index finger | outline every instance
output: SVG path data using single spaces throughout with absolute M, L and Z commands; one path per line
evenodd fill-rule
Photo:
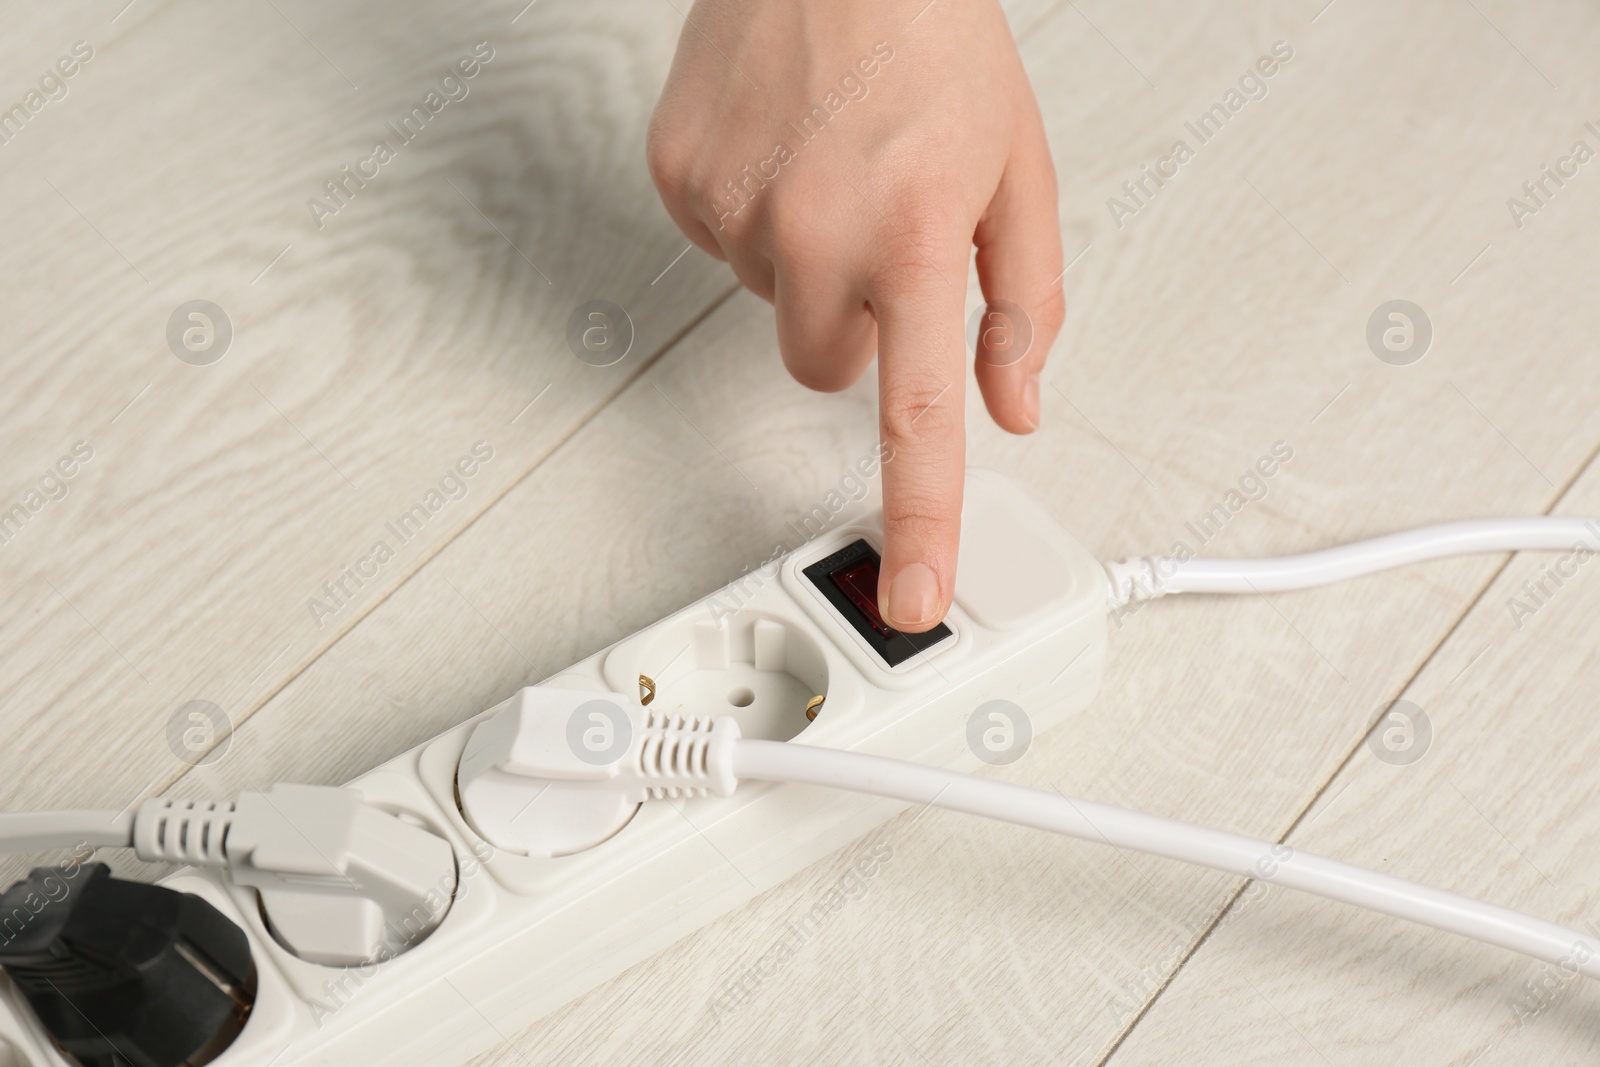
M 871 306 L 878 323 L 880 432 L 883 446 L 884 550 L 878 594 L 880 611 L 888 624 L 905 632 L 924 632 L 938 623 L 948 611 L 954 587 L 965 465 L 965 355 L 963 327 L 966 263 L 963 259 L 904 276 L 871 292 Z

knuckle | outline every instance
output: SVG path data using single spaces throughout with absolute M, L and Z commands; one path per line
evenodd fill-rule
M 779 299 L 779 349 L 785 368 L 797 383 L 813 391 L 829 393 L 843 391 L 856 383 L 871 363 L 873 353 L 870 335 L 849 324 L 811 315 L 797 315 L 793 303 L 786 307 Z
M 873 288 L 880 294 L 890 297 L 905 297 L 934 292 L 945 282 L 946 277 L 935 264 L 929 248 L 910 239 L 902 239 L 896 235 L 880 254 L 878 263 L 873 275 Z
M 849 234 L 840 230 L 824 208 L 825 198 L 803 188 L 793 192 L 781 191 L 771 199 L 765 219 L 771 257 L 795 275 L 838 275 L 846 273 L 851 259 L 851 239 Z
M 946 281 L 945 273 L 970 253 L 972 226 L 962 227 L 962 196 L 950 182 L 924 181 L 900 186 L 889 195 L 883 214 L 884 225 L 878 260 L 878 283 L 891 290 L 918 290 Z
M 902 206 L 890 216 L 898 230 L 908 243 L 932 257 L 947 255 L 951 245 L 950 231 L 952 227 L 950 205 L 918 199 Z
M 839 392 L 851 387 L 860 376 L 860 371 L 843 363 L 818 361 L 809 353 L 793 352 L 791 345 L 782 345 L 783 361 L 791 377 L 802 386 L 813 391 L 827 393 Z
M 886 388 L 880 397 L 880 425 L 885 443 L 899 448 L 920 439 L 940 435 L 961 427 L 961 414 L 958 404 L 950 397 L 955 385 L 929 382 L 898 385 Z
M 936 247 L 948 247 L 964 209 L 965 194 L 957 183 L 943 178 L 934 177 L 902 184 L 891 192 L 885 212 L 888 218 L 909 237 Z
M 718 201 L 713 197 L 706 200 L 706 215 L 707 225 L 715 234 L 724 234 L 729 247 L 739 249 L 750 249 L 755 247 L 759 229 L 755 213 L 748 209 Z
M 779 248 L 798 254 L 808 249 L 815 240 L 819 229 L 818 213 L 811 198 L 805 195 L 789 195 L 782 192 L 772 198 L 768 218 L 775 245 Z
M 957 267 L 946 241 L 919 231 L 902 230 L 887 234 L 877 258 L 873 279 L 875 288 L 885 295 L 904 297 L 936 292 L 948 284 Z
M 931 495 L 913 494 L 886 507 L 884 516 L 885 536 L 892 539 L 898 534 L 906 534 L 937 537 L 948 534 L 956 529 L 960 520 L 939 505 Z
M 694 163 L 694 155 L 684 139 L 666 130 L 658 120 L 652 120 L 647 133 L 646 148 L 647 167 L 653 182 L 664 196 L 682 198 L 689 192 Z
M 785 276 L 797 285 L 810 290 L 827 285 L 829 279 L 843 276 L 841 268 L 846 261 L 846 253 L 824 236 L 813 231 L 801 233 L 786 234 L 782 227 L 771 227 L 771 259 Z

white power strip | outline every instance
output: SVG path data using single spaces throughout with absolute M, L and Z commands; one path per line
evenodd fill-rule
M 216 1067 L 437 1063 L 465 1061 L 579 995 L 876 827 L 906 804 L 801 785 L 750 783 L 734 795 L 646 805 L 614 836 L 588 851 L 549 860 L 498 852 L 466 824 L 456 797 L 456 768 L 471 731 L 494 708 L 350 782 L 370 803 L 416 819 L 452 843 L 459 875 L 450 909 L 433 933 L 406 953 L 381 964 L 343 968 L 311 964 L 287 952 L 266 928 L 255 895 L 210 869 L 179 872 L 163 884 L 203 896 L 246 930 L 259 974 L 251 1019 Z M 1098 686 L 1105 653 L 1108 580 L 1105 569 L 1014 484 L 990 471 L 968 472 L 957 584 L 946 637 L 892 666 L 861 611 L 851 610 L 849 581 L 831 580 L 881 549 L 881 521 L 834 530 L 791 554 L 553 677 L 545 684 L 635 696 L 641 674 L 655 682 L 654 709 L 735 716 L 744 736 L 869 753 L 964 771 L 997 761 L 1088 703 Z M 18 1065 L 64 1065 L 8 982 L 0 1006 L 0 1033 L 11 1040 Z M 992 721 L 983 705 L 996 699 L 1016 704 Z M 811 722 L 806 707 L 816 695 L 826 698 Z
M 1006 762 L 1095 694 L 1104 658 L 1107 608 L 1179 592 L 1252 594 L 1303 588 L 1467 552 L 1600 550 L 1600 522 L 1573 517 L 1491 518 L 1439 524 L 1294 556 L 1249 560 L 1143 558 L 1100 566 L 1007 480 L 969 471 L 955 602 L 944 624 L 917 638 L 887 630 L 877 616 L 877 525 L 840 529 L 343 787 L 281 784 L 217 805 L 148 798 L 137 811 L 0 813 L 0 848 L 24 852 L 79 841 L 205 865 L 165 880 L 173 893 L 110 878 L 96 866 L 81 897 L 68 886 L 85 870 L 41 869 L 3 894 L 0 1067 L 64 1067 L 18 990 L 23 988 L 81 1058 L 111 1064 L 113 1044 L 89 1013 L 136 1043 L 143 1062 L 204 1062 L 230 1067 L 356 1063 L 417 1064 L 467 1058 L 882 822 L 909 803 L 933 805 L 1274 883 L 1484 942 L 1600 980 L 1600 944 L 1581 932 L 1494 904 L 1254 838 L 961 772 L 982 762 Z M 65 975 L 70 987 L 106 995 L 80 1004 L 55 983 Z

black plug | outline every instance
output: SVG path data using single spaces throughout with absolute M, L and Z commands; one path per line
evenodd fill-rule
M 223 1052 L 241 1031 L 255 999 L 256 977 L 248 941 L 242 929 L 201 897 L 150 884 L 114 879 L 104 863 L 36 869 L 0 896 L 0 965 L 25 997 L 60 1049 L 83 1067 L 199 1067 Z

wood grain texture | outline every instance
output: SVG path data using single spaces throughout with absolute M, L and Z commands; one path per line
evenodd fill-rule
M 1046 427 L 1030 439 L 1005 438 L 967 396 L 974 459 L 1016 475 L 1101 555 L 1167 549 L 1280 439 L 1296 456 L 1206 549 L 1218 555 L 1289 551 L 1450 516 L 1544 511 L 1594 450 L 1593 393 L 1571 344 L 1588 312 L 1566 307 L 1586 284 L 1581 268 L 1554 291 L 1521 291 L 1517 328 L 1538 327 L 1572 394 L 1535 410 L 1525 401 L 1526 365 L 1503 358 L 1515 331 L 1451 286 L 1466 176 L 1380 215 L 1343 265 L 1349 285 L 1238 177 L 1330 200 L 1323 238 L 1336 240 L 1353 173 L 1383 153 L 1376 145 L 1339 175 L 1295 165 L 1303 147 L 1336 120 L 1363 75 L 1382 76 L 1390 59 L 1348 42 L 1319 68 L 1308 44 L 1255 112 L 1120 233 L 1109 228 L 1103 201 L 1167 136 L 1131 145 L 1129 130 L 1176 130 L 1270 44 L 1305 27 L 1261 14 L 1220 31 L 1204 16 L 1173 11 L 1153 53 L 1173 73 L 1174 97 L 1122 98 L 1136 74 L 1070 11 L 1057 14 L 1026 47 L 1058 150 L 1066 233 L 1096 245 L 1067 275 L 1075 314 L 1046 392 Z M 336 782 L 648 622 L 756 564 L 873 438 L 871 383 L 834 398 L 804 394 L 781 374 L 765 306 L 736 296 L 249 723 L 228 758 L 184 786 L 215 793 L 292 773 Z M 937 814 L 890 826 L 895 858 L 867 893 L 722 1026 L 710 1027 L 706 1004 L 846 869 L 849 849 L 582 998 L 518 1038 L 492 1062 L 729 1062 L 783 1055 L 806 1062 L 1097 1062 L 1239 888 L 1230 879 Z M 1124 620 L 1102 698 L 1010 772 L 1015 779 L 1272 837 L 1284 833 L 1496 572 L 1499 560 L 1458 560 L 1289 598 L 1163 602 Z M 1365 318 L 1405 261 L 1448 265 L 1419 295 L 1440 324 L 1439 350 L 1411 369 L 1384 366 L 1364 347 Z M 1460 102 L 1462 125 L 1496 98 L 1494 85 Z M 1417 78 L 1449 78 L 1456 61 L 1440 55 Z M 1450 383 L 1494 410 L 1499 432 Z
M 301 3 L 123 2 L 67 7 L 7 6 L 0 101 L 19 102 L 77 41 L 88 55 L 56 98 L 8 126 L 0 152 L 0 187 L 10 202 L 0 325 L 7 388 L 0 392 L 0 512 L 25 507 L 0 546 L 0 643 L 0 801 L 12 806 L 122 803 L 183 773 L 165 735 L 190 701 L 207 700 L 237 726 L 570 434 L 731 288 L 728 269 L 689 247 L 662 210 L 644 168 L 643 132 L 682 23 L 671 4 L 649 2 L 592 9 L 505 2 L 463 13 L 442 5 L 345 5 L 335 14 Z M 636 332 L 629 356 L 613 367 L 587 366 L 568 351 L 567 318 L 581 302 L 602 297 L 624 307 Z M 200 297 L 221 305 L 234 327 L 232 346 L 211 366 L 188 366 L 168 350 L 167 320 L 179 304 Z M 481 440 L 496 456 L 405 545 L 385 526 L 417 504 Z M 391 129 L 481 42 L 494 57 L 404 146 Z M 78 442 L 92 458 L 46 501 L 38 482 Z M 359 187 L 340 171 L 366 159 L 381 139 L 397 154 Z M 120 760 L 111 772 L 64 722 L 86 719 Z M 358 587 L 342 575 L 382 540 L 395 555 Z M 333 205 L 326 182 L 339 180 L 348 205 L 314 220 L 310 199 Z M 1017 3 L 1018 18 L 1036 20 L 1045 9 Z M 323 591 L 342 581 L 345 603 Z
M 461 14 L 438 6 L 344 5 L 335 18 L 312 3 L 181 5 L 142 0 L 111 21 L 120 4 L 17 13 L 27 32 L 6 36 L 7 70 L 31 78 L 78 38 L 95 49 L 61 101 L 51 102 L 0 149 L 0 186 L 10 203 L 0 330 L 8 387 L 0 392 L 0 499 L 8 509 L 78 440 L 94 453 L 60 499 L 39 508 L 0 550 L 3 733 L 0 796 L 9 807 L 121 802 L 183 771 L 165 739 L 166 723 L 188 700 L 209 700 L 238 724 L 593 413 L 730 286 L 722 266 L 687 247 L 658 203 L 642 162 L 644 124 L 671 55 L 678 23 L 669 5 L 570 13 L 501 3 Z M 627 307 L 637 334 L 627 359 L 604 369 L 577 360 L 564 339 L 569 313 L 596 296 Z M 167 350 L 167 318 L 183 300 L 209 298 L 230 316 L 236 336 L 219 363 L 192 367 Z M 407 145 L 389 130 L 481 41 L 494 53 Z M 306 202 L 383 139 L 398 153 L 317 228 Z M 322 591 L 382 540 L 395 555 L 338 600 Z M 480 440 L 494 453 L 451 499 L 438 494 L 440 478 Z M 384 525 L 425 501 L 426 528 L 403 543 Z M 93 746 L 66 723 L 94 723 Z M 0 91 L 21 96 L 27 81 L 9 81 Z
M 1400 695 L 1425 713 L 1432 736 L 1413 763 L 1397 766 L 1377 758 L 1383 730 L 1397 723 L 1376 716 L 1372 730 L 1287 839 L 1294 848 L 1335 857 L 1503 904 L 1589 932 L 1600 922 L 1600 866 L 1593 853 L 1600 745 L 1594 714 L 1600 658 L 1594 647 L 1592 620 L 1600 602 L 1592 557 L 1520 554 L 1496 578 L 1445 645 Z M 1270 885 L 1247 906 L 1237 906 L 1153 1006 L 1111 1064 L 1157 1064 L 1192 1059 L 1240 1064 L 1361 1064 L 1379 1062 L 1438 1065 L 1592 1062 L 1600 1044 L 1595 1015 L 1600 999 L 1591 984 L 1536 961 L 1453 937 L 1276 889 Z M 1591 468 L 1560 504 L 1561 514 L 1600 515 L 1600 470 Z
M 167 289 L 157 299 L 59 203 L 23 233 L 56 256 L 4 326 L 9 351 L 70 353 L 64 363 L 13 356 L 25 387 L 0 427 L 20 480 L 123 394 L 160 375 L 65 501 L 13 574 L 1 638 L 12 806 L 105 802 L 173 769 L 160 730 L 174 701 L 127 697 L 133 668 L 95 641 L 94 624 L 160 685 L 249 709 L 223 757 L 184 776 L 180 792 L 219 795 L 278 779 L 341 782 L 759 564 L 876 437 L 872 383 L 830 397 L 805 393 L 782 373 L 767 306 L 743 293 L 717 308 L 619 393 L 564 352 L 558 335 L 570 301 L 622 291 L 658 349 L 712 304 L 726 275 L 693 252 L 650 294 L 649 278 L 680 248 L 644 183 L 637 144 L 678 23 L 668 5 L 530 9 L 450 126 L 328 223 L 329 253 L 283 260 L 244 294 L 307 195 L 473 34 L 456 15 L 399 27 L 374 10 L 250 9 L 251 24 L 143 1 L 120 20 L 125 82 L 58 152 L 101 150 L 117 108 L 137 99 L 173 140 L 195 95 L 158 77 L 187 44 L 216 53 L 206 99 L 227 139 L 224 169 L 201 149 L 115 180 L 80 161 L 81 208 Z M 1102 558 L 1169 550 L 1281 440 L 1295 454 L 1203 547 L 1215 556 L 1289 552 L 1448 517 L 1542 512 L 1557 504 L 1600 446 L 1593 361 L 1595 265 L 1578 251 L 1596 204 L 1586 171 L 1519 232 L 1502 202 L 1581 133 L 1596 20 L 1573 4 L 1537 17 L 1509 6 L 1339 4 L 1013 7 L 1051 136 L 1061 190 L 1071 317 L 1046 378 L 1043 429 L 1025 440 L 997 432 L 966 388 L 972 460 L 1015 476 Z M 849 867 L 848 848 L 516 1035 L 485 1063 L 885 1063 L 1318 1062 L 1294 1031 L 1353 1063 L 1425 1057 L 1484 1033 L 1515 960 L 1273 894 L 1226 923 L 1179 969 L 1240 888 L 1237 880 L 938 813 L 889 824 L 894 857 L 863 894 L 730 1018 L 713 1027 L 706 1005 Z M 1571 919 L 1578 904 L 1553 892 L 1430 786 L 1427 822 L 1383 806 L 1396 784 L 1358 762 L 1379 707 L 1477 653 L 1464 636 L 1489 608 L 1502 559 L 1453 560 L 1291 597 L 1163 601 L 1120 621 L 1101 698 L 1003 774 L 1010 779 L 1264 836 L 1279 837 L 1347 774 L 1372 776 L 1313 828 L 1305 846 L 1380 864 L 1355 846 L 1385 833 L 1408 845 L 1406 873 Z M 298 646 L 254 683 L 313 589 L 478 437 L 495 441 L 498 483 L 408 565 L 391 567 L 353 625 Z M 1508 835 L 1561 886 L 1578 883 L 1584 788 L 1557 793 L 1528 754 L 1478 738 L 1432 689 L 1421 701 L 1462 735 L 1457 783 Z M 1106 205 L 1279 39 L 1296 55 L 1147 205 L 1115 226 Z M 226 265 L 241 279 L 212 299 L 241 306 L 239 349 L 198 380 L 161 348 L 164 315 Z M 1388 367 L 1366 347 L 1368 314 L 1396 296 L 1426 307 L 1437 336 L 1420 364 Z M 1552 679 L 1587 661 L 1576 592 L 1541 615 Z M 1555 1049 L 1587 1047 L 1575 997 L 1528 1024 Z M 147 205 L 171 185 L 205 206 L 187 237 L 167 233 Z M 542 296 L 536 271 L 436 176 L 449 178 L 558 284 Z M 1406 1029 L 1441 1003 L 1486 1020 L 1483 1028 Z M 1559 765 L 1580 776 L 1585 742 L 1539 735 Z M 489 431 L 563 374 L 513 436 Z M 63 278 L 97 295 L 81 316 L 64 316 Z M 1457 688 L 1515 675 L 1488 654 Z M 1267 973 L 1266 1007 L 1237 989 Z M 109 143 L 140 159 L 136 129 Z M 62 727 L 63 701 L 94 738 Z M 219 118 L 258 115 L 249 133 Z

